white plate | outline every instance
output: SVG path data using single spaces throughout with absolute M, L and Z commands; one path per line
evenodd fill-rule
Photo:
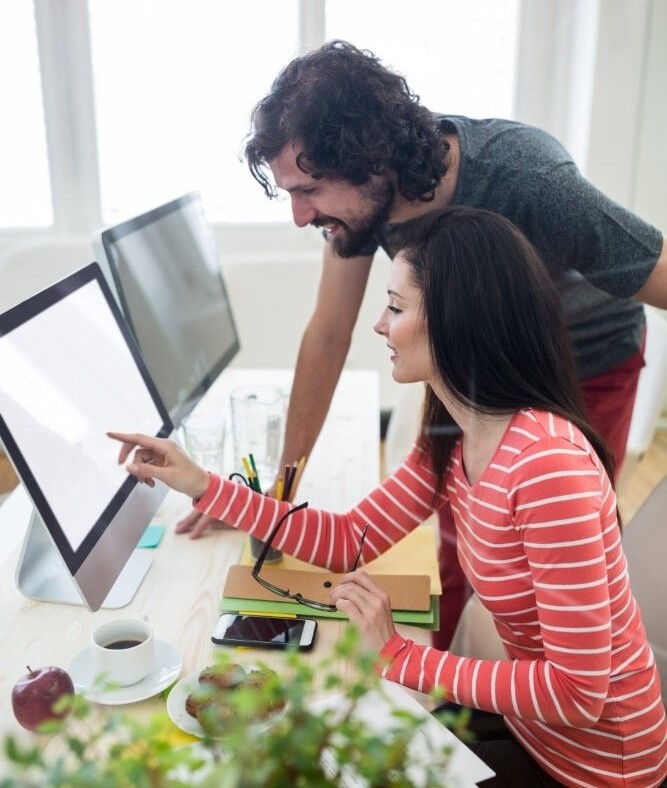
M 202 687 L 199 681 L 200 669 L 183 677 L 171 690 L 168 696 L 166 705 L 168 714 L 173 723 L 183 731 L 201 738 L 205 737 L 205 732 L 196 718 L 192 717 L 186 710 L 185 705 L 187 696 L 196 689 Z M 278 711 L 252 728 L 260 730 L 271 724 L 271 720 L 282 712 Z M 254 665 L 243 665 L 248 674 L 261 668 Z
M 96 686 L 91 686 L 93 681 L 92 655 L 89 647 L 74 657 L 67 669 L 74 683 L 76 691 L 81 693 L 94 702 L 107 705 L 116 705 L 134 703 L 148 699 L 170 686 L 180 675 L 182 664 L 181 656 L 177 649 L 167 641 L 155 640 L 155 660 L 153 669 L 143 680 L 133 685 L 105 690 Z

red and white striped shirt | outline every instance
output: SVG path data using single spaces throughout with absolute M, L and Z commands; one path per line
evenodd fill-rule
M 566 786 L 658 786 L 667 772 L 667 725 L 655 663 L 629 583 L 616 515 L 616 500 L 605 471 L 581 432 L 566 420 L 545 412 L 523 411 L 514 415 L 489 465 L 474 485 L 469 485 L 462 467 L 460 443 L 455 447 L 441 494 L 434 500 L 435 480 L 427 454 L 415 447 L 399 469 L 348 514 L 305 509 L 288 518 L 275 546 L 305 561 L 340 571 L 350 570 L 365 522 L 369 525 L 363 552 L 364 563 L 375 558 L 424 521 L 433 511 L 450 505 L 456 526 L 459 560 L 474 590 L 492 614 L 508 658 L 500 661 L 463 658 L 406 640 L 396 633 L 383 647 L 384 677 L 426 692 L 440 686 L 456 703 L 502 714 L 517 738 L 545 770 Z M 212 476 L 208 491 L 195 505 L 202 511 L 264 539 L 288 505 L 251 492 L 247 487 Z

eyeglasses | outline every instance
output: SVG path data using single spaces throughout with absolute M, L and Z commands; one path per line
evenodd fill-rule
M 257 559 L 252 571 L 253 578 L 264 587 L 276 595 L 288 598 L 313 609 L 324 611 L 337 611 L 336 606 L 307 598 L 299 593 L 293 593 L 288 589 L 281 589 L 260 576 L 260 572 L 274 540 L 281 527 L 290 515 L 307 507 L 309 503 L 305 502 L 292 508 L 280 518 L 269 535 Z M 358 551 L 352 567 L 352 571 L 356 570 L 361 557 L 364 542 L 369 525 L 366 524 L 362 533 Z

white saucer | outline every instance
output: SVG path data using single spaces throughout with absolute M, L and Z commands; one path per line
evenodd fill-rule
M 141 681 L 133 685 L 105 690 L 96 686 L 90 687 L 93 681 L 92 668 L 92 657 L 90 648 L 83 650 L 71 661 L 68 670 L 76 690 L 86 696 L 90 701 L 107 705 L 116 705 L 134 703 L 150 698 L 170 686 L 180 675 L 182 664 L 181 656 L 175 647 L 166 641 L 155 640 L 155 664 L 150 673 Z

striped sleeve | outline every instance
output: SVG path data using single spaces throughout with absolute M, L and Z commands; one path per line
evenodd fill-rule
M 357 553 L 364 525 L 369 525 L 361 556 L 361 564 L 367 563 L 383 553 L 419 525 L 433 512 L 435 500 L 434 480 L 429 463 L 422 451 L 415 447 L 398 470 L 355 507 L 346 513 L 336 513 L 307 508 L 288 517 L 275 542 L 276 547 L 304 561 L 340 572 L 349 571 Z M 197 510 L 264 540 L 279 519 L 289 511 L 292 505 L 253 492 L 246 485 L 226 480 L 211 473 L 208 489 L 200 499 L 193 502 Z M 437 504 L 443 506 L 444 498 L 438 497 Z

